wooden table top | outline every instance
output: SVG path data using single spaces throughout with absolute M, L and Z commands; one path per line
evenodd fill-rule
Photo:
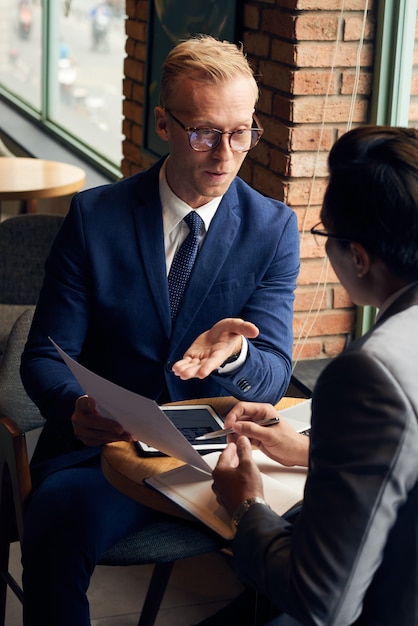
M 19 157 L 0 157 L 0 200 L 20 200 L 46 198 L 70 195 L 81 189 L 85 183 L 85 172 L 79 167 L 66 163 L 33 158 Z
M 192 519 L 189 514 L 157 492 L 148 487 L 143 483 L 144 479 L 152 475 L 165 472 L 184 464 L 184 462 L 169 456 L 153 457 L 140 457 L 132 443 L 122 442 L 116 442 L 103 446 L 101 455 L 102 471 L 111 484 L 120 491 L 131 498 L 161 512 L 186 519 Z M 211 404 L 221 416 L 225 416 L 238 400 L 232 397 L 209 398 L 197 399 L 172 404 Z M 279 410 L 294 406 L 304 399 L 285 397 L 275 406 Z

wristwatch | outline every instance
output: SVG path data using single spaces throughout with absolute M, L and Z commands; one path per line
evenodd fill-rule
M 238 508 L 236 512 L 232 515 L 232 522 L 235 527 L 239 527 L 238 526 L 246 512 L 255 504 L 262 504 L 270 508 L 264 499 L 259 497 L 250 497 L 243 502 Z
M 228 364 L 235 362 L 239 357 L 241 353 L 241 349 L 240 351 L 234 354 L 229 357 L 220 365 L 218 369 L 222 369 L 223 368 Z

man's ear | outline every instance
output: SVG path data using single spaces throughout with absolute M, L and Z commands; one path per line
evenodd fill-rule
M 156 106 L 154 109 L 155 123 L 156 132 L 161 139 L 168 142 L 167 123 L 167 117 L 164 109 L 160 106 Z
M 361 243 L 355 242 L 350 242 L 350 250 L 352 257 L 353 263 L 359 278 L 363 277 L 369 272 L 371 263 L 370 255 Z

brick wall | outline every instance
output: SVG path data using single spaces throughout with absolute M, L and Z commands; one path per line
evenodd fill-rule
M 335 356 L 342 350 L 355 325 L 355 310 L 348 296 L 337 280 L 325 257 L 323 245 L 318 247 L 308 229 L 317 222 L 327 174 L 326 165 L 328 151 L 337 137 L 351 127 L 367 121 L 372 74 L 375 7 L 378 0 L 347 0 L 340 2 L 332 0 L 245 0 L 237 3 L 242 33 L 237 33 L 258 76 L 261 92 L 257 113 L 265 129 L 263 139 L 245 160 L 240 175 L 260 192 L 286 202 L 297 213 L 301 237 L 301 268 L 296 295 L 294 328 L 295 338 L 294 359 L 303 359 Z M 142 150 L 148 0 L 126 0 L 127 38 L 124 89 L 124 158 L 122 166 L 123 175 L 127 176 L 148 166 L 155 160 Z

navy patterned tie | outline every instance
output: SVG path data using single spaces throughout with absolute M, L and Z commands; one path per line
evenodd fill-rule
M 203 224 L 202 218 L 193 210 L 183 218 L 190 230 L 189 234 L 179 248 L 173 260 L 168 277 L 168 286 L 172 321 L 174 322 L 182 297 L 198 252 L 199 238 L 200 231 Z

